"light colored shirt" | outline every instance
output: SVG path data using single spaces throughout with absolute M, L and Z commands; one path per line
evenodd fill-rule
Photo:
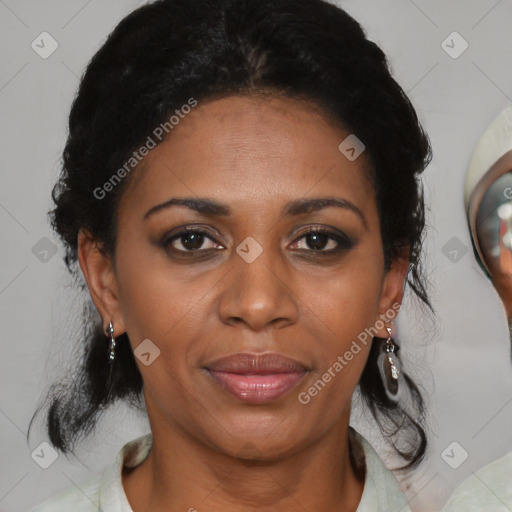
M 443 512 L 512 512 L 512 451 L 501 458 L 485 466 L 477 471 L 462 483 L 455 491 L 443 509 Z
M 122 483 L 122 474 L 123 466 L 134 467 L 142 463 L 149 454 L 152 444 L 152 434 L 149 433 L 125 444 L 118 454 L 116 458 L 103 473 L 88 480 L 78 488 L 74 487 L 49 499 L 30 511 L 34 512 L 133 512 L 127 499 Z M 368 442 L 358 433 L 350 429 L 352 439 L 357 441 L 351 445 L 356 447 L 353 452 L 356 463 L 367 467 L 363 494 L 356 512 L 410 512 L 406 496 L 400 490 L 392 472 L 386 468 L 377 454 Z

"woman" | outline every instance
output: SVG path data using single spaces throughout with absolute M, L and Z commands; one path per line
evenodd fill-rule
M 53 226 L 66 244 L 69 269 L 79 265 L 101 321 L 90 326 L 81 376 L 65 394 L 60 387 L 49 394 L 48 434 L 55 448 L 68 452 L 79 437 L 91 431 L 101 410 L 118 399 L 131 400 L 147 411 L 152 433 L 126 444 L 104 474 L 41 505 L 34 510 L 170 511 L 181 510 L 343 510 L 347 511 L 408 510 L 407 499 L 366 440 L 349 426 L 351 399 L 357 386 L 384 434 L 409 469 L 419 464 L 426 450 L 422 399 L 417 387 L 401 369 L 391 325 L 399 310 L 406 282 L 429 308 L 420 260 L 425 208 L 419 176 L 431 159 L 430 144 L 407 97 L 390 74 L 385 56 L 346 12 L 321 0 L 161 0 L 137 9 L 120 23 L 88 66 L 71 111 L 61 179 L 54 189 Z

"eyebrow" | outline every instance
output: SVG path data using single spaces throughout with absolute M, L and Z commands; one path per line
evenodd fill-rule
M 368 229 L 366 218 L 360 209 L 351 202 L 345 199 L 333 197 L 325 198 L 307 198 L 290 201 L 285 204 L 281 216 L 294 216 L 309 213 L 330 207 L 336 207 L 354 212 L 361 220 L 365 228 Z M 183 206 L 207 216 L 229 216 L 233 212 L 229 206 L 207 198 L 172 198 L 164 202 L 156 205 L 146 212 L 144 216 L 144 221 L 155 213 L 174 206 Z

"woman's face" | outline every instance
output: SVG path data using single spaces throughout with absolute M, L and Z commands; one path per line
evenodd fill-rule
M 106 324 L 112 318 L 117 335 L 127 332 L 134 351 L 145 340 L 142 360 L 136 359 L 144 380 L 145 398 L 152 429 L 186 433 L 217 451 L 235 455 L 250 441 L 263 456 L 277 456 L 312 443 L 348 420 L 351 398 L 367 359 L 371 341 L 361 343 L 365 329 L 374 326 L 381 316 L 400 300 L 408 260 L 397 260 L 391 271 L 385 272 L 375 195 L 367 179 L 365 153 L 351 162 L 337 147 L 349 134 L 332 125 L 310 104 L 289 99 L 233 96 L 197 105 L 146 158 L 126 190 L 119 207 L 115 270 L 104 256 L 87 257 L 87 240 L 81 236 L 80 261 L 96 304 Z M 293 382 L 294 386 L 282 395 L 229 392 L 217 382 L 209 368 L 214 360 L 241 352 L 257 354 L 274 352 L 295 360 L 309 370 L 297 376 L 231 376 L 241 387 L 252 378 L 265 382 Z M 192 204 L 156 207 L 176 198 L 215 203 L 218 207 L 197 211 Z M 302 207 L 312 201 L 326 198 L 339 200 L 337 205 Z M 308 391 L 327 371 L 332 377 L 315 391 Z M 308 227 L 326 231 L 329 235 L 307 235 Z M 186 226 L 192 233 L 176 237 Z M 380 322 L 379 336 L 387 335 Z

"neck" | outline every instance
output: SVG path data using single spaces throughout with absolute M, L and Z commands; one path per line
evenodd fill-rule
M 287 454 L 274 457 L 262 453 L 253 445 L 242 441 L 235 457 L 208 445 L 176 426 L 172 427 L 162 421 L 152 425 L 153 446 L 146 460 L 136 468 L 124 471 L 122 477 L 124 489 L 134 512 L 146 510 L 158 510 L 164 512 L 206 510 L 213 512 L 227 512 L 243 510 L 250 512 L 287 512 L 291 510 L 355 511 L 360 501 L 364 486 L 364 480 L 351 465 L 348 438 L 348 416 L 340 419 L 321 439 Z

